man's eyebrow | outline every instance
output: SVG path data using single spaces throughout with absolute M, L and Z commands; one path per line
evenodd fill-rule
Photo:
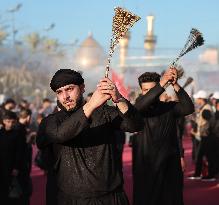
M 65 88 L 65 90 L 71 89 L 76 87 L 75 86 L 75 85 L 71 85 Z

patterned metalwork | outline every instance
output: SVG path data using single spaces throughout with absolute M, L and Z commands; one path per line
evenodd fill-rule
M 177 77 L 178 79 L 182 78 L 184 74 L 184 70 L 182 66 L 178 64 L 174 63 L 176 64 L 172 64 L 171 63 L 170 68 L 176 68 L 177 72 Z
M 128 31 L 137 21 L 141 19 L 140 17 L 120 7 L 116 7 L 115 10 L 114 8 L 115 14 L 113 18 L 112 27 L 112 33 L 109 51 L 108 56 L 108 60 L 106 68 L 105 77 L 108 77 L 110 64 L 111 63 L 111 59 L 116 47 L 116 45 L 118 45 L 120 39 L 121 39 L 126 35 Z
M 194 28 L 192 28 L 190 32 L 190 34 L 186 42 L 186 43 L 180 53 L 173 61 L 170 66 L 171 67 L 169 68 L 174 67 L 177 69 L 177 74 L 179 80 L 184 74 L 184 69 L 179 65 L 175 63 L 183 56 L 187 53 L 196 48 L 203 45 L 204 44 L 204 40 L 201 32 L 198 30 Z
M 203 45 L 204 44 L 204 40 L 201 32 L 198 30 L 194 28 L 192 28 L 190 32 L 190 34 L 188 38 L 186 43 L 180 53 L 177 57 L 171 64 L 171 65 L 175 65 L 178 60 L 184 55 L 194 49 L 198 47 Z

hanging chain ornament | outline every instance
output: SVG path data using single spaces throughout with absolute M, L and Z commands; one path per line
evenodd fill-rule
M 175 65 L 176 62 L 184 55 L 194 49 L 198 47 L 203 45 L 204 44 L 204 40 L 201 32 L 198 30 L 194 28 L 192 28 L 190 32 L 190 34 L 188 38 L 186 43 L 180 53 L 177 57 L 172 63 L 171 65 Z
M 131 28 L 138 20 L 142 19 L 140 17 L 120 7 L 116 7 L 114 10 L 115 12 L 115 14 L 113 18 L 112 27 L 112 33 L 109 51 L 108 55 L 107 64 L 106 68 L 105 77 L 108 77 L 109 73 L 109 70 L 112 56 L 116 47 L 116 45 L 118 45 L 120 39 L 122 39 L 127 33 L 130 27 Z
M 174 67 L 177 69 L 178 78 L 181 78 L 183 76 L 184 72 L 182 67 L 176 64 L 177 61 L 183 56 L 192 50 L 198 47 L 203 45 L 204 43 L 204 39 L 202 33 L 198 30 L 194 28 L 192 28 L 190 32 L 190 34 L 188 38 L 186 43 L 180 53 L 173 61 L 170 66 L 171 67 L 169 68 Z

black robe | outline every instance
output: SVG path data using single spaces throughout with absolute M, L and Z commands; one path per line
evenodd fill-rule
M 159 101 L 158 96 L 165 90 L 158 84 L 145 95 L 139 97 L 136 101 L 135 106 L 141 113 L 144 118 L 144 130 L 138 134 L 138 136 L 134 137 L 132 145 L 133 149 L 133 205 L 159 205 L 163 204 L 168 205 L 183 205 L 183 194 L 182 190 L 183 184 L 183 176 L 180 161 L 180 156 L 179 145 L 177 137 L 177 121 L 178 117 L 190 114 L 194 111 L 194 106 L 190 98 L 185 91 L 181 87 L 177 94 L 180 102 L 163 102 Z M 148 108 L 148 103 L 153 103 L 149 106 Z M 154 98 L 154 103 L 151 102 Z
M 45 118 L 40 125 L 38 135 L 36 141 L 39 148 L 43 149 L 53 145 L 54 161 L 54 168 L 57 181 L 58 191 L 58 203 L 63 205 L 66 204 L 98 204 L 102 201 L 107 205 L 115 205 L 119 204 L 123 205 L 128 204 L 127 198 L 123 192 L 123 179 L 116 142 L 115 130 L 120 129 L 131 132 L 139 131 L 143 126 L 143 121 L 138 112 L 129 103 L 129 110 L 124 114 L 120 113 L 117 108 L 106 106 L 102 106 L 94 111 L 91 117 L 87 119 L 83 111 L 82 107 L 73 112 L 67 112 L 62 110 Z
M 0 198 L 1 202 L 8 200 L 9 188 L 12 178 L 12 170 L 15 169 L 21 172 L 22 168 L 22 162 L 24 154 L 23 149 L 24 145 L 23 141 L 23 137 L 21 137 L 19 130 L 15 129 L 14 128 L 8 131 L 1 127 L 0 132 Z M 6 201 L 5 204 L 7 204 Z
M 20 204 L 28 204 L 30 203 L 25 203 L 24 200 L 29 201 L 29 199 L 32 193 L 32 181 L 31 177 L 32 161 L 32 144 L 26 142 L 27 131 L 27 127 L 24 124 L 18 123 L 15 128 L 19 133 L 19 137 L 22 142 L 22 154 L 23 154 L 21 162 L 20 161 L 21 165 L 20 171 L 17 178 L 18 178 L 18 181 L 22 189 L 22 196 L 20 200 L 21 201 Z

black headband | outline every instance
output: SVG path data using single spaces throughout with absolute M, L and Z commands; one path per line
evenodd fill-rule
M 79 85 L 83 84 L 84 83 L 84 79 L 82 77 L 80 73 L 70 69 L 61 69 L 57 71 L 52 78 L 51 83 L 50 81 L 50 85 L 51 89 L 55 92 L 58 89 L 62 87 L 70 84 Z

